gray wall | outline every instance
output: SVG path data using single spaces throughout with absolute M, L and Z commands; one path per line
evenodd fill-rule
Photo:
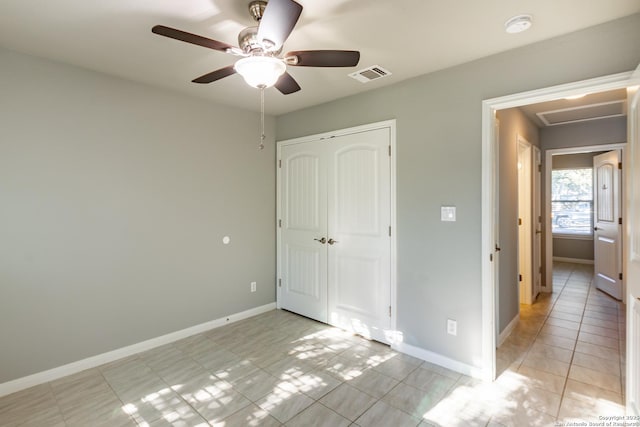
M 397 207 L 398 229 L 398 327 L 407 343 L 474 366 L 481 365 L 481 100 L 490 98 L 635 69 L 640 61 L 640 14 L 630 17 L 402 82 L 394 85 L 277 117 L 277 138 L 281 140 L 393 118 L 397 118 Z M 457 223 L 440 223 L 440 205 L 457 205 Z M 446 333 L 446 318 L 458 320 L 458 335 L 454 337 Z
M 275 301 L 275 220 L 274 117 L 267 120 L 269 139 L 263 152 L 256 149 L 260 121 L 258 114 L 221 106 L 76 68 L 0 49 L 0 325 L 0 383 L 31 374 Z M 258 281 L 258 292 L 249 293 L 249 281 Z M 230 235 L 231 245 L 222 246 L 221 238 Z
M 621 143 L 626 142 L 627 132 L 627 117 L 622 117 L 611 118 L 542 128 L 540 132 L 543 159 L 547 150 L 554 149 Z M 594 255 L 593 240 L 583 239 L 574 239 L 563 237 L 555 237 L 552 243 L 553 256 L 559 257 L 593 261 Z M 583 153 L 567 155 L 553 155 L 553 168 L 580 167 L 590 167 L 593 163 L 592 158 L 596 153 Z M 543 194 L 543 205 L 545 202 L 545 195 Z M 543 173 L 543 183 L 545 178 Z
M 496 116 L 499 120 L 499 196 L 499 218 L 498 222 L 500 251 L 499 255 L 499 268 L 498 289 L 496 293 L 497 331 L 500 334 L 519 313 L 518 248 L 518 180 L 517 157 L 518 144 L 517 135 L 523 136 L 530 144 L 540 146 L 538 128 L 517 107 L 498 111 Z

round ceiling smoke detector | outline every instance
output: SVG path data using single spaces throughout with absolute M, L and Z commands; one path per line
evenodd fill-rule
M 531 15 L 518 15 L 511 18 L 505 22 L 505 32 L 512 34 L 518 33 L 528 30 L 532 25 L 532 19 Z

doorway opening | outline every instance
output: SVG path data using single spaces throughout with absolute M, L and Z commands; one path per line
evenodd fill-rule
M 496 345 L 498 338 L 498 325 L 496 321 L 496 313 L 500 308 L 498 291 L 495 286 L 499 275 L 495 266 L 505 263 L 499 256 L 500 243 L 494 241 L 497 234 L 497 214 L 499 197 L 495 185 L 496 179 L 495 170 L 498 162 L 495 125 L 497 111 L 506 109 L 555 100 L 585 93 L 594 93 L 626 88 L 637 84 L 632 72 L 628 72 L 564 85 L 483 101 L 483 174 L 482 179 L 483 191 L 482 248 L 483 260 L 482 264 L 483 276 L 483 370 L 485 378 L 494 380 L 496 372 Z M 545 231 L 550 229 L 550 215 L 544 218 Z M 543 292 L 551 289 L 545 289 L 548 285 L 546 279 L 542 286 Z M 551 276 L 550 271 L 545 271 L 545 277 Z M 504 180 L 501 171 L 500 180 Z

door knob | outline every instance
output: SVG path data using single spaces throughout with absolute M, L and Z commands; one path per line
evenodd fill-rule
M 594 231 L 597 231 L 599 228 L 598 227 L 594 227 Z
M 323 237 L 320 239 L 315 238 L 312 240 L 320 242 L 321 244 L 325 244 L 327 242 L 325 237 Z
M 330 245 L 334 245 L 332 244 L 337 243 L 339 242 L 335 240 L 331 238 L 330 238 L 327 243 Z
M 501 250 L 501 249 L 496 243 L 495 247 L 495 251 L 497 252 Z

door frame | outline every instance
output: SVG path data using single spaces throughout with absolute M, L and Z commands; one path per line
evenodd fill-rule
M 390 244 L 390 293 L 391 317 L 390 321 L 391 329 L 388 334 L 388 340 L 391 345 L 397 344 L 403 341 L 402 333 L 397 330 L 397 227 L 396 205 L 396 119 L 382 121 L 316 134 L 285 140 L 276 141 L 276 225 L 277 246 L 276 251 L 277 258 L 276 263 L 276 307 L 280 309 L 281 294 L 280 280 L 282 276 L 280 252 L 282 247 L 281 242 L 280 222 L 282 197 L 280 188 L 281 178 L 281 150 L 284 145 L 298 144 L 328 140 L 335 137 L 381 129 L 389 129 L 390 151 L 390 225 L 391 229 Z
M 498 274 L 492 261 L 495 254 L 495 229 L 497 225 L 495 207 L 496 189 L 494 185 L 497 166 L 494 158 L 495 148 L 495 119 L 497 110 L 504 109 L 553 100 L 585 93 L 625 88 L 639 84 L 640 78 L 634 77 L 632 71 L 595 78 L 488 99 L 482 101 L 482 174 L 481 178 L 482 190 L 481 248 L 482 300 L 482 377 L 491 381 L 495 380 L 496 368 L 496 348 L 495 323 L 496 311 L 495 298 Z M 623 172 L 623 186 L 626 186 L 627 168 Z
M 518 258 L 518 273 L 521 278 L 518 284 L 518 289 L 519 303 L 529 304 L 533 303 L 533 229 L 533 200 L 534 196 L 532 191 L 533 187 L 533 145 L 522 136 L 519 133 L 516 138 L 517 148 L 518 182 L 518 243 L 517 248 Z
M 552 156 L 559 154 L 574 154 L 595 152 L 600 151 L 621 150 L 621 156 L 624 162 L 626 157 L 625 152 L 626 143 L 613 143 L 611 144 L 604 144 L 555 149 L 550 149 L 545 151 L 545 202 L 544 207 L 545 219 L 544 223 L 545 231 L 545 258 L 544 262 L 547 267 L 552 265 L 553 261 L 553 239 L 551 219 L 548 213 L 551 212 L 551 184 Z M 545 273 L 545 292 L 552 292 L 553 288 L 552 272 L 552 268 L 546 268 Z M 621 201 L 621 213 L 624 212 L 625 201 L 624 200 L 624 191 L 621 185 L 620 193 Z M 623 171 L 621 184 L 624 184 L 624 171 Z M 622 235 L 624 240 L 624 229 Z

